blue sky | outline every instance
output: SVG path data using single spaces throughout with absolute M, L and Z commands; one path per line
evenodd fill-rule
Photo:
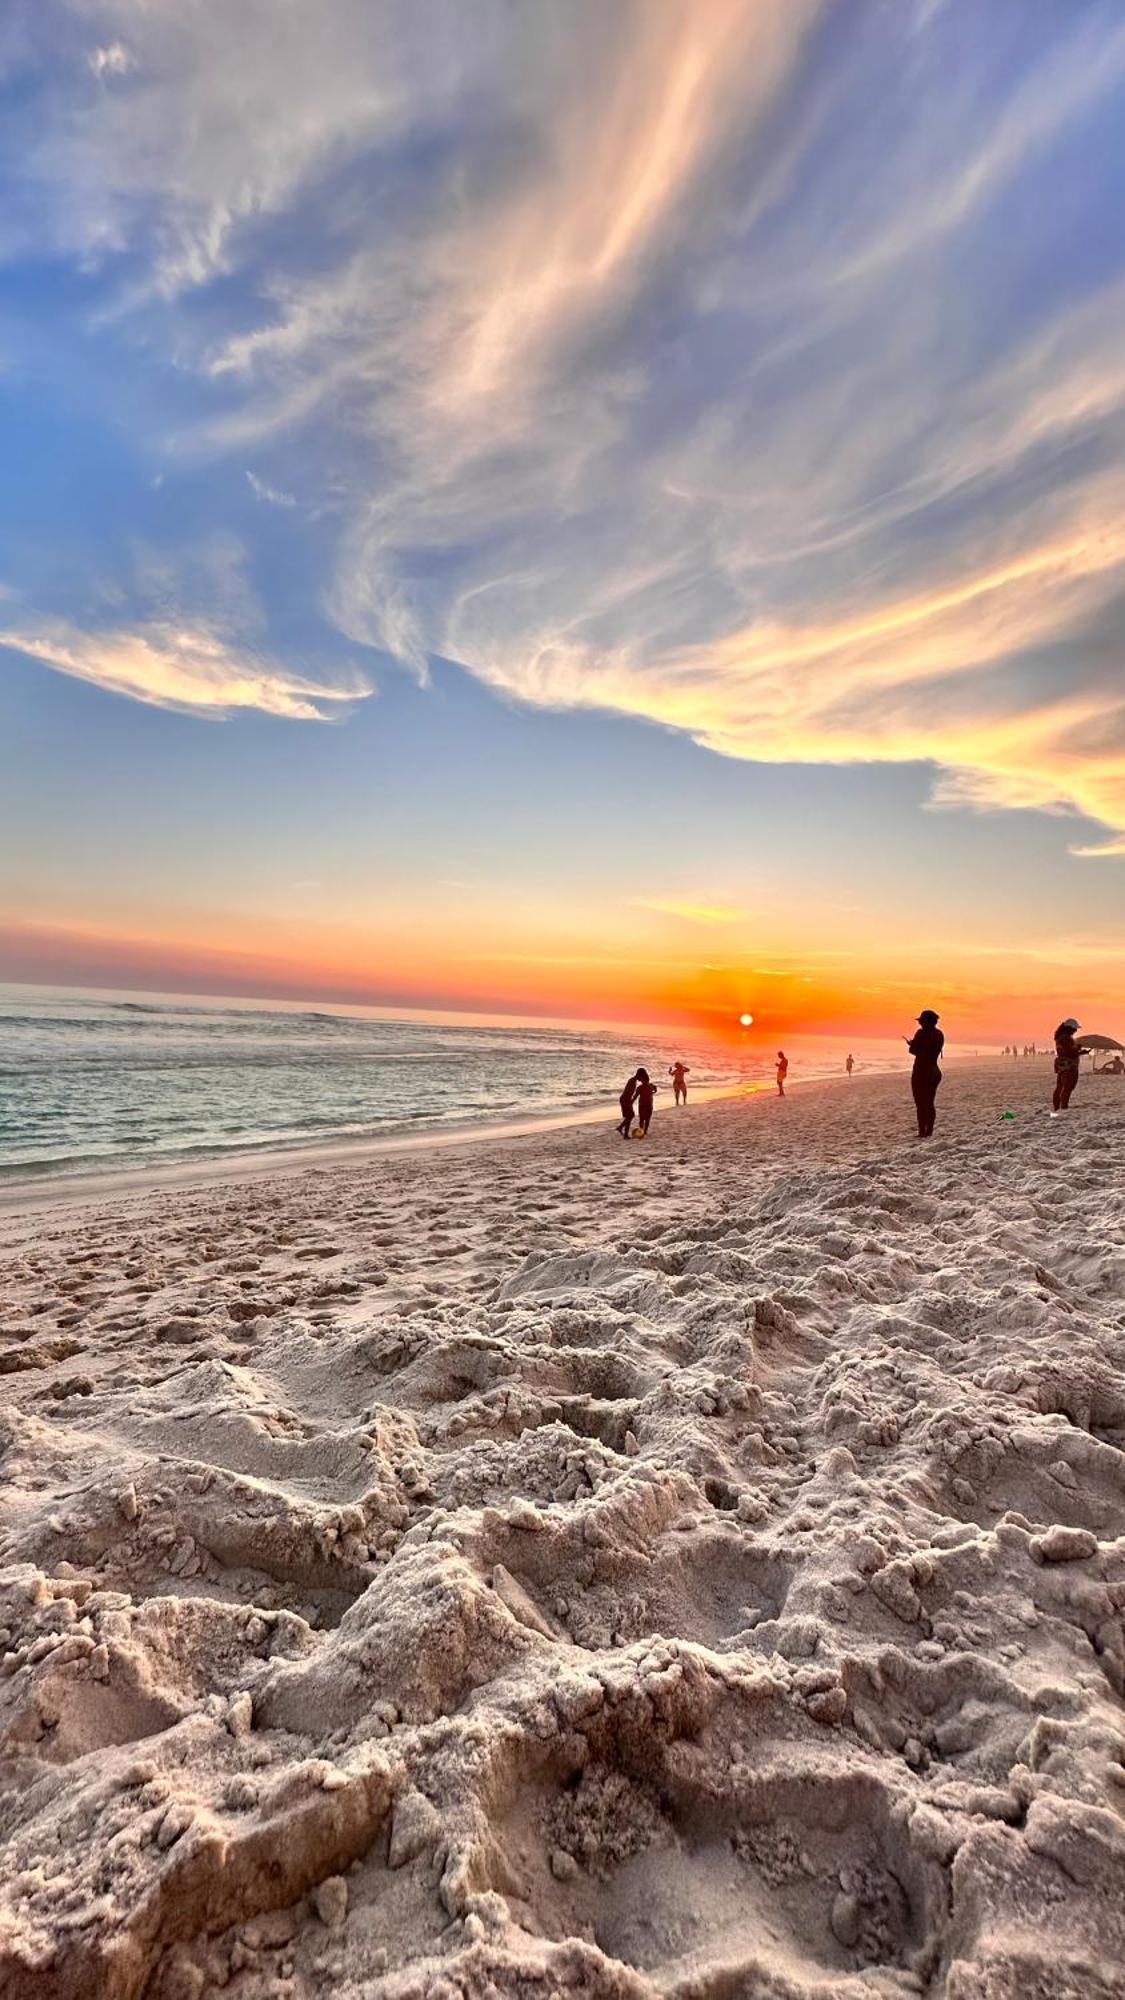
M 52 940 L 49 965 L 82 976 L 84 937 L 114 940 L 141 977 L 147 941 L 358 964 L 375 1000 L 381 967 L 423 969 L 428 995 L 515 997 L 510 963 L 590 952 L 587 1000 L 627 1004 L 630 955 L 642 1006 L 720 932 L 731 957 L 816 970 L 817 953 L 866 952 L 890 990 L 909 953 L 928 979 L 952 962 L 965 999 L 1081 978 L 1107 1001 L 1120 994 L 1125 834 L 1123 203 L 1125 18 L 1115 0 L 682 0 L 548 0 L 520 9 L 486 0 L 202 0 L 172 9 L 125 0 L 11 0 L 0 22 L 0 814 L 0 970 L 36 971 L 28 939 Z

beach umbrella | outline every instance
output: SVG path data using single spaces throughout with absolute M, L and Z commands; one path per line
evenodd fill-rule
M 1094 1034 L 1081 1034 L 1080 1039 L 1085 1049 L 1092 1051 L 1120 1051 L 1125 1053 L 1125 1044 L 1113 1038 L 1107 1036 Z

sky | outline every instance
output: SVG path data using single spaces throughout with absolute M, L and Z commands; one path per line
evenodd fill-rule
M 1125 15 L 1111 0 L 341 0 L 6 0 L 0 32 L 0 978 L 614 1020 L 758 1018 L 763 1031 L 897 1032 L 930 1003 L 955 1037 L 1046 1038 L 1062 1013 L 1125 1037 Z

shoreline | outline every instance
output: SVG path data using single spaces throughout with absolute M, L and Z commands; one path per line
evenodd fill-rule
M 315 1141 L 302 1145 L 224 1154 L 120 1169 L 113 1168 L 0 1182 L 0 1217 L 46 1207 L 54 1208 L 122 1198 L 295 1176 L 308 1171 L 341 1168 L 384 1157 L 531 1139 L 542 1135 L 614 1122 L 614 1104 L 607 1101 L 520 1120 L 480 1121 L 464 1126 L 433 1127 L 421 1133 L 400 1132 L 381 1137 Z M 763 1079 L 738 1085 L 699 1086 L 691 1092 L 688 1108 L 749 1097 L 775 1097 L 774 1084 Z M 787 1079 L 787 1096 L 849 1082 L 845 1075 Z M 852 1079 L 854 1084 L 885 1079 L 886 1071 Z M 674 1115 L 671 1104 L 660 1106 L 660 1116 Z
M 192 1160 L 152 1161 L 144 1165 L 58 1173 L 0 1181 L 0 1217 L 130 1198 L 293 1177 L 309 1171 L 356 1167 L 381 1158 L 534 1140 L 537 1136 L 616 1123 L 616 1104 L 608 1100 L 520 1119 L 481 1120 L 465 1125 L 433 1126 L 422 1132 L 401 1132 L 350 1139 L 330 1139 L 257 1150 L 237 1150 Z M 774 1082 L 765 1076 L 748 1082 L 694 1087 L 687 1109 L 749 1098 L 775 1100 Z M 1013 1067 L 1002 1058 L 987 1054 L 953 1056 L 946 1065 L 946 1074 L 995 1069 L 1007 1075 Z M 849 1084 L 847 1075 L 831 1073 L 798 1078 L 789 1073 L 786 1098 Z M 859 1070 L 849 1083 L 855 1089 L 895 1080 L 897 1070 Z M 909 1066 L 904 1060 L 900 1081 L 909 1101 Z M 658 1122 L 675 1113 L 670 1101 L 658 1106 Z

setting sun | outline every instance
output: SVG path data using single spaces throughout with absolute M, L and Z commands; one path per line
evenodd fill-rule
M 742 1013 L 739 1018 L 741 1027 L 750 1027 L 753 1023 L 753 1015 L 749 1013 Z

